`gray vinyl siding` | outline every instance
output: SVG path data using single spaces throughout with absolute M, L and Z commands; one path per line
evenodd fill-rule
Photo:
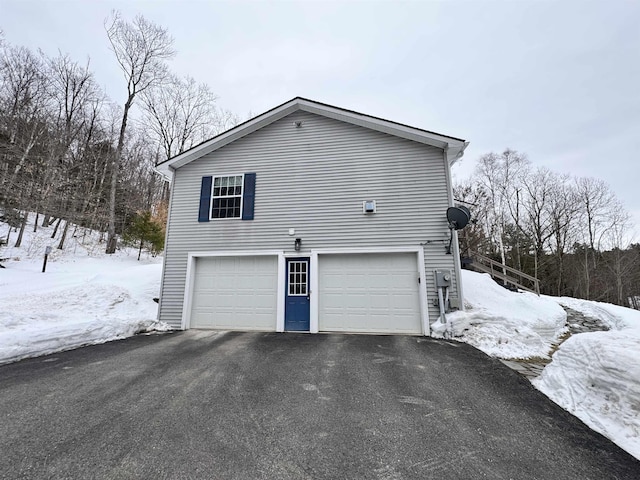
M 430 322 L 435 321 L 439 312 L 432 302 L 437 295 L 433 270 L 450 269 L 455 276 L 451 296 L 457 298 L 454 256 L 444 254 L 448 235 L 446 210 L 450 203 L 444 152 L 440 149 L 302 111 L 298 111 L 178 169 L 173 180 L 160 307 L 160 320 L 180 329 L 188 252 L 273 250 L 293 252 L 294 237 L 302 239 L 301 256 L 313 249 L 356 247 L 412 246 L 428 242 L 424 248 Z M 223 219 L 198 223 L 198 211 L 202 176 L 239 174 L 256 172 L 255 220 Z M 362 200 L 376 200 L 378 213 L 367 215 L 362 214 Z M 295 228 L 295 237 L 288 236 L 289 228 Z M 293 123 L 297 121 L 303 122 L 299 129 Z

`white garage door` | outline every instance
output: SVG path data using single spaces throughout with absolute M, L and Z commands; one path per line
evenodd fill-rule
M 197 258 L 194 283 L 191 318 L 191 328 L 199 328 L 232 329 L 237 330 L 276 330 L 277 266 L 277 256 L 241 256 L 239 257 L 209 257 Z
M 419 334 L 423 332 L 420 311 L 417 257 L 415 253 L 394 253 L 390 254 L 366 254 L 320 255 L 318 260 L 319 278 L 319 331 L 333 331 L 375 333 L 406 333 Z

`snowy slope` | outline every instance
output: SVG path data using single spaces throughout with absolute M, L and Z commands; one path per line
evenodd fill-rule
M 465 297 L 465 311 L 456 312 L 447 315 L 450 333 L 454 338 L 472 345 L 490 355 L 501 358 L 515 358 L 548 357 L 552 347 L 567 330 L 566 323 L 566 313 L 555 301 L 526 292 L 514 293 L 496 284 L 489 275 L 463 270 L 462 275 Z M 435 335 L 445 335 L 445 326 L 435 325 Z
M 610 326 L 611 330 L 604 332 L 585 333 L 573 336 L 563 343 L 552 358 L 552 362 L 543 371 L 541 376 L 533 381 L 533 385 L 561 406 L 578 417 L 595 430 L 601 433 L 635 456 L 640 459 L 640 311 L 609 304 L 563 297 L 556 300 L 561 304 L 602 321 Z
M 77 232 L 76 237 L 70 237 L 64 250 L 54 249 L 49 259 L 46 272 L 41 273 L 44 247 L 48 245 L 56 246 L 58 241 L 50 239 L 53 228 L 49 227 L 33 233 L 31 227 L 26 231 L 21 248 L 5 248 L 0 251 L 0 257 L 9 259 L 0 270 L 0 364 L 20 359 L 122 338 L 146 331 L 167 329 L 166 325 L 157 322 L 157 304 L 152 300 L 159 295 L 159 290 L 162 259 L 145 257 L 141 262 L 136 262 L 137 252 L 124 249 L 111 256 L 103 254 L 104 246 L 93 232 Z M 0 225 L 0 232 L 5 233 L 5 225 Z M 13 242 L 17 235 L 13 233 Z

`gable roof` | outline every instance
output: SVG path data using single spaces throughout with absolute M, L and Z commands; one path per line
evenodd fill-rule
M 446 153 L 450 165 L 454 164 L 462 155 L 469 142 L 462 139 L 444 135 L 376 117 L 341 108 L 299 97 L 295 98 L 197 145 L 186 151 L 158 164 L 155 169 L 165 176 L 169 176 L 172 171 L 249 134 L 295 112 L 300 110 L 360 126 L 392 135 L 443 149 Z

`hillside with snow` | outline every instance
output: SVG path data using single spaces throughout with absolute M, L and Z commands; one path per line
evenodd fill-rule
M 552 360 L 532 384 L 554 401 L 635 456 L 640 457 L 640 311 L 584 300 L 538 296 L 528 293 L 515 293 L 498 286 L 488 275 L 463 271 L 466 311 L 448 314 L 445 320 L 434 323 L 433 334 L 472 344 L 489 355 L 503 359 L 530 358 Z M 153 299 L 159 295 L 162 259 L 145 254 L 138 262 L 136 249 L 120 248 L 115 255 L 106 255 L 98 234 L 80 228 L 72 230 L 62 250 L 57 249 L 60 233 L 51 240 L 52 227 L 39 228 L 34 234 L 32 223 L 25 233 L 21 248 L 2 247 L 0 253 L 5 268 L 0 268 L 0 364 L 77 347 L 124 338 L 142 332 L 162 331 L 169 328 L 156 320 L 157 306 Z M 564 306 L 596 318 L 609 327 L 609 331 L 575 334 L 566 340 L 568 328 Z M 45 246 L 53 247 L 45 273 L 41 272 Z M 0 222 L 0 237 L 4 236 L 8 227 Z
M 0 257 L 5 268 L 0 268 L 0 364 L 30 357 L 128 337 L 137 333 L 168 329 L 166 325 L 157 322 L 157 304 L 153 299 L 159 295 L 162 258 L 146 255 L 138 262 L 136 249 L 122 248 L 113 255 L 104 255 L 104 244 L 99 242 L 99 234 L 79 228 L 68 235 L 63 249 L 58 249 L 61 231 L 52 239 L 53 227 L 39 227 L 35 234 L 32 223 L 26 228 L 21 248 L 5 247 L 0 249 Z M 53 247 L 46 266 L 46 272 L 42 273 L 45 246 Z M 0 235 L 5 236 L 7 226 L 0 223 Z

